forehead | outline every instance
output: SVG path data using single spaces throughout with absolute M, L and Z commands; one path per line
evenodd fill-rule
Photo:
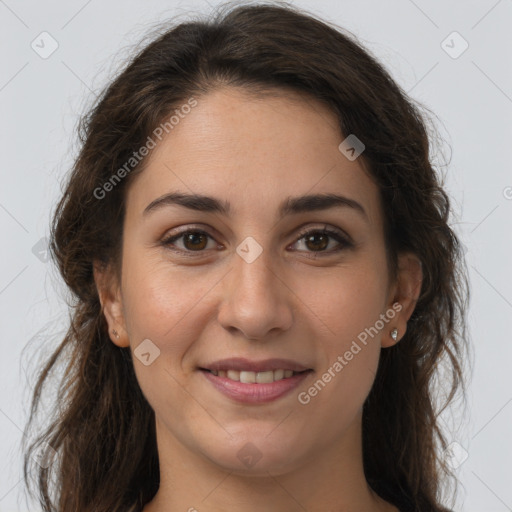
M 267 212 L 276 209 L 283 197 L 317 193 L 340 193 L 363 204 L 372 222 L 378 222 L 378 189 L 365 171 L 361 160 L 350 161 L 337 149 L 343 138 L 336 115 L 323 104 L 306 96 L 280 91 L 273 95 L 255 96 L 241 89 L 223 88 L 198 98 L 196 106 L 180 117 L 179 121 L 157 145 L 151 154 L 145 168 L 132 182 L 127 195 L 128 209 L 140 215 L 149 202 L 165 193 L 176 191 L 214 196 L 229 202 L 236 215 L 256 209 Z

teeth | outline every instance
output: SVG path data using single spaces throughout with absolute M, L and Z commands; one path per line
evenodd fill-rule
M 274 382 L 274 372 L 272 371 L 266 371 L 264 372 L 259 372 L 255 375 L 255 379 L 257 383 L 270 383 Z
M 239 372 L 239 378 L 240 382 L 245 383 L 255 383 L 256 381 L 256 376 L 255 372 L 246 371 L 243 371 Z
M 278 369 L 278 370 L 259 372 L 228 370 L 212 370 L 211 373 L 217 376 L 227 378 L 234 381 L 238 381 L 244 383 L 270 383 L 290 377 L 296 372 L 286 369 Z
M 240 381 L 240 372 L 232 370 L 228 370 L 227 373 L 227 378 L 230 378 L 228 379 L 232 380 Z
M 284 378 L 285 372 L 284 370 L 280 369 L 276 370 L 274 370 L 274 380 L 280 380 Z

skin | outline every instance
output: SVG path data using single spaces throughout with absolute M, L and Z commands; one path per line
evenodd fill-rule
M 422 276 L 419 260 L 412 254 L 400 254 L 398 279 L 390 280 L 385 254 L 382 211 L 377 187 L 364 170 L 361 158 L 351 162 L 337 149 L 343 138 L 335 115 L 321 104 L 293 93 L 276 91 L 274 96 L 256 97 L 241 89 L 220 88 L 198 99 L 198 105 L 154 148 L 145 170 L 131 183 L 126 199 L 121 282 L 112 281 L 112 273 L 95 268 L 95 278 L 104 311 L 114 344 L 134 350 L 146 338 L 159 348 L 160 354 L 148 367 L 133 356 L 138 383 L 155 413 L 161 480 L 159 491 L 143 512 L 211 511 L 217 512 L 229 510 L 290 512 L 309 511 L 398 511 L 375 494 L 368 485 L 363 472 L 361 430 L 362 407 L 374 381 L 381 350 L 395 344 L 389 333 L 396 326 L 402 338 L 420 290 Z M 295 360 L 314 370 L 298 389 L 270 403 L 251 405 L 237 403 L 217 391 L 197 368 L 205 363 L 234 356 L 257 360 L 278 357 Z M 298 402 L 297 393 L 308 389 L 348 349 L 360 333 L 371 326 L 398 301 L 403 307 L 384 327 L 306 406 Z M 279 220 L 276 213 L 283 198 L 315 193 L 337 193 L 360 202 L 367 216 L 348 206 L 290 215 Z M 143 215 L 143 210 L 153 200 L 171 191 L 209 195 L 231 203 L 231 216 L 190 210 L 173 204 Z M 325 250 L 320 242 L 307 244 L 299 228 L 322 229 L 325 225 L 349 234 L 355 245 L 344 247 L 331 237 Z M 186 228 L 204 230 L 211 236 L 191 243 L 182 237 L 174 242 L 176 248 L 193 253 L 193 257 L 179 256 L 160 241 Z M 262 253 L 250 264 L 238 255 L 235 248 L 249 235 L 262 247 Z M 262 457 L 252 467 L 245 466 L 236 454 L 250 441 Z

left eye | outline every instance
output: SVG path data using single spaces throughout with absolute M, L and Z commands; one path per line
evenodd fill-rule
M 304 245 L 309 249 L 313 248 L 313 252 L 336 252 L 342 250 L 342 248 L 351 246 L 352 245 L 346 237 L 336 231 L 324 228 L 325 229 L 313 229 L 301 234 L 300 238 L 298 239 L 296 243 L 303 241 Z M 326 248 L 329 244 L 329 239 L 333 239 L 337 242 L 339 247 L 333 250 L 325 251 Z
M 351 242 L 344 236 L 336 231 L 324 228 L 325 229 L 314 229 L 301 233 L 295 244 L 302 242 L 310 252 L 336 252 L 342 250 L 342 248 L 352 246 Z M 187 230 L 167 238 L 162 241 L 163 245 L 182 253 L 201 252 L 207 248 L 208 239 L 215 241 L 209 234 L 201 230 Z M 336 241 L 340 247 L 326 251 L 325 250 L 329 245 L 332 240 Z M 177 247 L 176 241 L 182 241 L 183 247 Z

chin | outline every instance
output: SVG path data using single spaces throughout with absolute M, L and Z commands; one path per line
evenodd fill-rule
M 299 447 L 304 449 L 304 441 L 294 440 L 292 435 L 274 432 L 269 435 L 270 430 L 260 428 L 252 435 L 246 432 L 242 435 L 233 436 L 228 442 L 223 445 L 219 442 L 214 446 L 210 445 L 210 449 L 205 454 L 212 462 L 228 471 L 238 474 L 257 476 L 279 475 L 289 471 L 298 464 L 300 456 Z

